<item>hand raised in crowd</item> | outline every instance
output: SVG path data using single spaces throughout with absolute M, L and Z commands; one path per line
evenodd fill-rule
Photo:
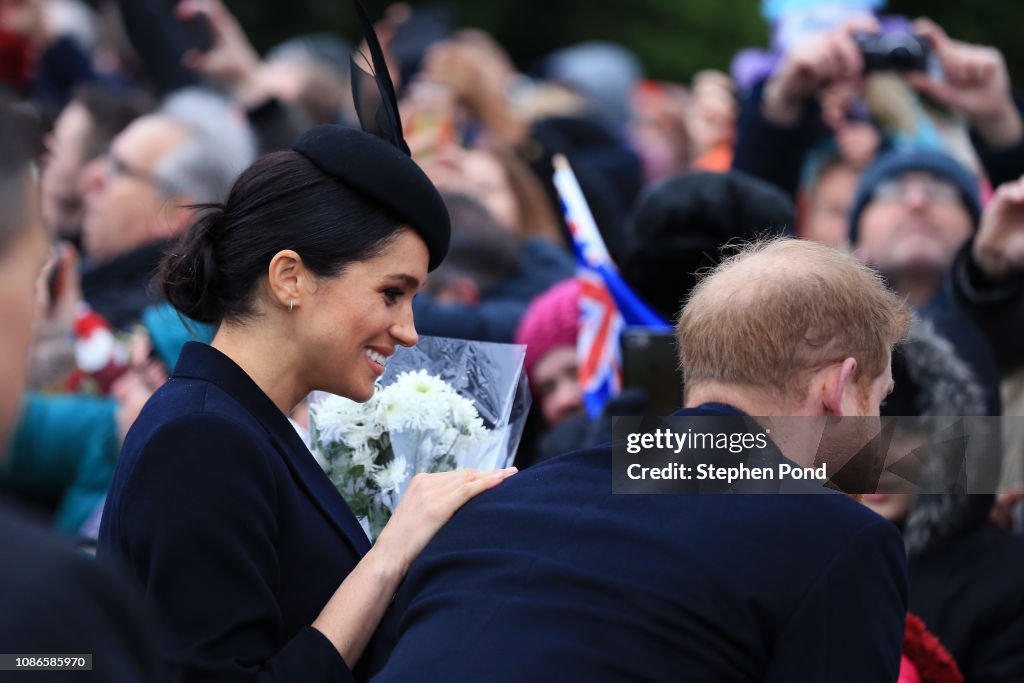
M 220 0 L 182 0 L 175 9 L 175 15 L 179 21 L 189 21 L 201 16 L 206 16 L 213 35 L 212 47 L 205 52 L 195 49 L 186 52 L 182 59 L 184 64 L 223 86 L 228 88 L 239 103 L 246 108 L 256 106 L 269 96 L 260 80 L 260 58 L 240 24 Z
M 443 84 L 417 79 L 410 84 L 400 106 L 401 117 L 403 122 L 405 137 L 415 160 L 422 164 L 431 162 L 434 158 L 456 143 L 455 124 L 456 101 L 451 89 Z
M 944 72 L 942 81 L 922 72 L 907 74 L 906 80 L 908 84 L 946 106 L 962 112 L 972 126 L 990 147 L 1009 147 L 1019 142 L 1024 132 L 1020 115 L 1013 101 L 1009 75 L 1002 53 L 994 47 L 970 44 L 949 38 L 943 29 L 929 19 L 923 18 L 914 22 L 914 32 L 929 40 Z
M 426 81 L 441 84 L 449 88 L 457 101 L 473 116 L 481 121 L 500 144 L 512 146 L 519 143 L 526 133 L 526 126 L 509 105 L 505 90 L 516 75 L 511 62 L 492 39 L 481 31 L 462 31 L 454 38 L 437 43 L 429 48 L 423 62 L 421 77 Z
M 844 82 L 856 83 L 862 80 L 864 63 L 861 53 L 853 37 L 855 32 L 877 32 L 880 28 L 877 19 L 869 15 L 852 19 L 835 29 L 818 34 L 791 49 L 765 85 L 762 112 L 768 120 L 778 125 L 792 125 L 799 121 L 807 101 L 833 83 Z
M 467 38 L 457 37 L 437 43 L 429 48 L 423 62 L 423 75 L 425 79 L 446 85 L 451 89 L 459 101 L 478 114 L 490 106 L 489 100 L 497 98 L 504 102 L 505 89 L 514 73 L 509 64 L 498 53 L 488 48 L 486 43 L 474 32 Z
M 972 254 L 975 262 L 993 280 L 1002 280 L 1024 273 L 1024 177 L 1017 180 L 1006 183 L 998 187 L 992 199 L 983 212 L 979 229 L 974 241 Z

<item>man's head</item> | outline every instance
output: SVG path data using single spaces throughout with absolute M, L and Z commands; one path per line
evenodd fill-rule
M 924 151 L 903 152 L 885 154 L 866 171 L 859 184 L 850 215 L 850 241 L 860 259 L 882 272 L 900 292 L 911 296 L 912 303 L 921 304 L 934 295 L 958 250 L 976 228 L 980 213 L 980 205 L 977 180 L 953 158 L 941 153 Z
M 223 201 L 235 177 L 253 160 L 255 146 L 246 123 L 232 108 L 211 95 L 194 92 L 186 92 L 171 97 L 158 112 L 137 119 L 114 139 L 107 154 L 91 163 L 84 172 L 83 189 L 86 209 L 83 224 L 83 248 L 95 263 L 107 262 L 142 246 L 177 237 L 193 219 L 190 205 Z
M 72 99 L 60 114 L 46 140 L 48 159 L 41 179 L 43 217 L 48 227 L 62 237 L 73 238 L 80 234 L 83 212 L 80 176 L 86 164 L 105 152 L 115 136 L 133 120 L 142 115 L 151 108 L 149 98 L 140 93 L 110 89 L 96 84 L 87 84 L 77 88 Z
M 749 240 L 760 234 L 790 234 L 794 223 L 794 206 L 786 194 L 773 185 L 738 171 L 724 173 L 696 172 L 674 177 L 652 187 L 639 201 L 633 217 L 634 245 L 622 268 L 624 277 L 637 293 L 665 319 L 674 320 L 682 303 L 696 283 L 696 273 L 717 264 L 721 246 L 735 240 Z
M 0 205 L 4 206 L 0 218 L 0 319 L 3 323 L 0 339 L 0 443 L 4 443 L 17 414 L 19 402 L 25 385 L 28 354 L 34 331 L 34 323 L 42 290 L 41 272 L 50 252 L 40 216 L 37 176 L 38 131 L 33 118 L 4 101 L 0 101 Z
M 424 291 L 441 302 L 477 305 L 498 285 L 518 272 L 520 265 L 520 245 L 517 237 L 495 220 L 486 207 L 468 195 L 448 194 L 443 195 L 451 221 L 451 237 L 446 258 L 428 277 Z
M 838 159 L 825 162 L 816 173 L 813 182 L 809 185 L 797 229 L 797 233 L 800 237 L 838 248 L 846 246 L 849 238 L 849 225 L 848 218 L 858 182 L 860 171 L 853 165 Z
M 94 161 L 87 169 L 83 187 L 86 210 L 83 225 L 83 246 L 86 253 L 94 262 L 104 263 L 146 244 L 170 238 L 182 230 L 189 219 L 189 212 L 183 207 L 193 199 L 177 195 L 167 180 L 158 174 L 157 168 L 162 160 L 190 140 L 188 129 L 160 115 L 149 115 L 136 120 L 115 138 L 106 157 Z
M 766 415 L 878 415 L 880 402 L 891 388 L 890 356 L 894 345 L 905 335 L 911 316 L 906 305 L 886 288 L 879 275 L 849 255 L 810 241 L 779 239 L 751 244 L 721 263 L 698 283 L 682 312 L 677 325 L 677 338 L 685 382 L 686 405 L 715 401 L 742 403 L 738 407 Z

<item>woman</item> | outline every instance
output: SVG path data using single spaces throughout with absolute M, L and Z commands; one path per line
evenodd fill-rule
M 387 527 L 372 548 L 357 521 L 286 419 L 293 407 L 314 389 L 365 401 L 396 347 L 416 344 L 411 301 L 427 274 L 444 258 L 449 236 L 448 218 L 436 189 L 407 155 L 371 135 L 335 126 L 321 126 L 303 136 L 294 149 L 258 159 L 236 182 L 223 208 L 210 208 L 163 264 L 165 296 L 186 317 L 220 326 L 211 345 L 187 344 L 171 378 L 148 402 L 126 438 L 101 525 L 99 555 L 128 564 L 144 587 L 146 602 L 163 625 L 162 659 L 179 680 L 347 681 L 410 562 L 450 515 L 469 498 L 497 484 L 512 471 L 448 473 L 415 477 Z

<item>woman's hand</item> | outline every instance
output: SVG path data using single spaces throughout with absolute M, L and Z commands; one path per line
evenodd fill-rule
M 482 492 L 492 488 L 518 470 L 514 467 L 503 470 L 481 471 L 471 470 L 415 475 L 399 505 L 373 547 L 343 582 L 312 625 L 329 639 L 350 668 L 354 667 L 383 616 L 410 564 L 435 534 L 465 502 Z
M 477 495 L 496 486 L 505 479 L 519 471 L 514 466 L 503 470 L 480 471 L 471 469 L 448 472 L 416 475 L 411 481 L 398 506 L 376 542 L 374 549 L 375 554 L 404 576 L 409 566 L 431 539 L 461 506 Z

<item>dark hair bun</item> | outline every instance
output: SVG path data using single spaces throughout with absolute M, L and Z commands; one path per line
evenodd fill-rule
M 217 204 L 195 207 L 200 211 L 197 220 L 163 261 L 158 277 L 162 284 L 164 296 L 173 307 L 186 317 L 202 323 L 217 324 L 222 320 L 224 312 L 220 290 L 220 276 L 216 255 L 216 239 L 224 214 L 224 206 Z

